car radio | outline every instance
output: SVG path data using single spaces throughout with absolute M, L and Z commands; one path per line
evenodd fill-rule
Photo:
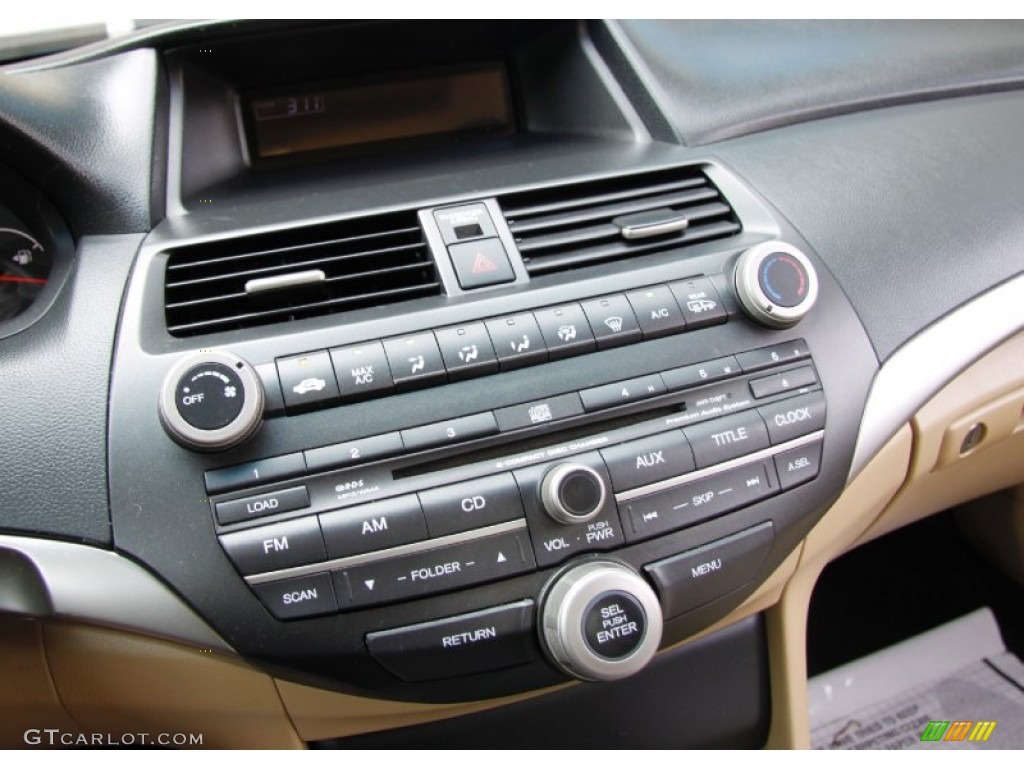
M 705 168 L 752 230 L 732 238 L 739 250 L 710 244 L 638 259 L 627 269 L 576 270 L 573 281 L 528 272 L 517 251 L 538 247 L 510 235 L 548 225 L 536 205 L 500 208 L 491 200 L 442 204 L 416 213 L 448 296 L 349 314 L 345 325 L 323 316 L 272 328 L 246 327 L 202 340 L 123 338 L 114 376 L 111 445 L 114 529 L 117 546 L 159 572 L 243 657 L 280 677 L 373 696 L 424 701 L 464 701 L 535 689 L 567 680 L 613 681 L 639 672 L 659 650 L 705 629 L 741 604 L 790 553 L 843 486 L 873 362 L 848 375 L 845 361 L 873 359 L 856 317 L 837 286 L 796 233 L 780 227 L 774 240 L 757 233 L 759 204 L 711 165 Z M 143 251 L 125 313 L 142 315 L 158 306 L 171 247 L 155 242 Z M 687 222 L 669 210 L 615 217 L 618 236 L 647 252 L 658 238 L 685 239 Z M 297 289 L 304 303 L 324 277 L 305 267 L 292 275 L 248 280 L 254 308 L 272 288 L 274 317 L 287 310 L 276 291 Z M 189 281 L 220 280 L 205 255 L 188 259 Z M 207 324 L 209 315 L 173 315 L 177 323 Z

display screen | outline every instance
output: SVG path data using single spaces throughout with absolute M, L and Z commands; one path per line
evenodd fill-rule
M 420 141 L 428 138 L 481 133 L 511 133 L 515 125 L 506 69 L 502 64 L 491 64 L 453 72 L 409 75 L 315 88 L 300 88 L 292 92 L 255 94 L 244 102 L 249 125 L 252 151 L 257 158 L 264 159 L 325 150 L 356 150 L 385 142 Z

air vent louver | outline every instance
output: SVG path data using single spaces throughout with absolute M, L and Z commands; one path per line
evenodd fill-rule
M 498 200 L 530 274 L 538 275 L 672 249 L 698 242 L 727 237 L 739 232 L 741 227 L 731 207 L 707 176 L 699 168 L 684 168 L 566 185 L 504 196 Z M 685 217 L 685 228 L 663 234 L 631 239 L 623 234 L 623 220 L 650 220 L 673 216 L 679 224 Z
M 312 317 L 440 294 L 442 288 L 415 212 L 410 211 L 184 247 L 170 253 L 166 273 L 165 294 L 167 331 L 176 336 L 191 336 Z

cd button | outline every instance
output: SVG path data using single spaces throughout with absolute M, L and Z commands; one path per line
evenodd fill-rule
M 521 518 L 524 512 L 517 484 L 511 474 L 507 473 L 426 491 L 419 494 L 430 535 L 434 538 Z

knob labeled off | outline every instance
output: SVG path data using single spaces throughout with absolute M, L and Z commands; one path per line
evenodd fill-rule
M 743 253 L 737 263 L 734 278 L 736 292 L 743 310 L 750 318 L 767 327 L 780 329 L 793 326 L 811 310 L 817 298 L 819 285 L 815 268 L 807 256 L 793 245 L 779 241 L 771 241 L 754 246 Z
M 200 451 L 225 450 L 240 444 L 253 436 L 262 424 L 264 397 L 262 385 L 257 374 L 250 364 L 233 353 L 220 351 L 194 353 L 175 364 L 165 378 L 159 400 L 159 415 L 165 430 L 178 444 Z

